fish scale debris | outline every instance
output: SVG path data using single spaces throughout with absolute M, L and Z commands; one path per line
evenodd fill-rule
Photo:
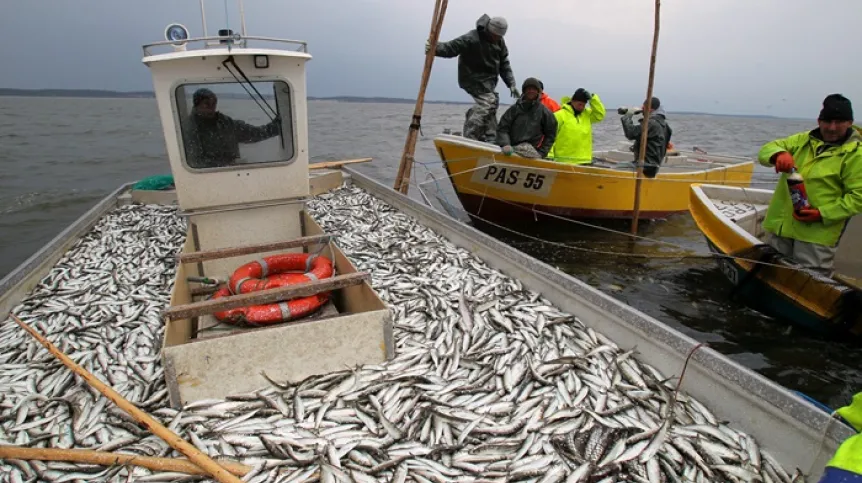
M 637 359 L 635 350 L 625 350 L 509 277 L 360 188 L 349 184 L 309 201 L 308 210 L 325 231 L 338 234 L 337 243 L 358 268 L 372 273 L 372 285 L 393 313 L 396 357 L 382 364 L 356 367 L 299 381 L 279 381 L 252 393 L 189 403 L 180 412 L 166 406 L 157 343 L 140 329 L 136 341 L 137 366 L 116 349 L 102 354 L 93 345 L 110 334 L 71 337 L 65 349 L 100 377 L 111 375 L 138 403 L 209 456 L 233 458 L 255 468 L 245 482 L 329 481 L 512 481 L 571 482 L 604 481 L 666 482 L 747 481 L 776 482 L 806 481 L 799 470 L 788 472 L 750 436 L 719 421 L 704 405 L 683 393 L 674 396 L 675 382 Z M 156 456 L 180 456 L 166 444 L 142 430 L 76 379 L 65 380 L 66 371 L 7 322 L 0 329 L 0 387 L 6 395 L 0 403 L 0 442 L 38 446 L 71 445 L 64 427 L 73 426 L 74 446 Z M 15 310 L 41 330 L 54 331 L 53 341 L 95 323 L 105 311 L 124 316 L 112 329 L 127 335 L 143 322 L 150 334 L 160 334 L 148 304 L 164 309 L 174 270 L 165 269 L 160 296 L 125 309 L 96 297 L 74 305 L 84 311 L 72 322 L 42 322 L 52 311 L 27 301 Z M 181 476 L 128 467 L 108 469 L 86 465 L 45 462 L 7 462 L 0 470 L 24 481 L 36 476 L 45 481 L 67 481 L 74 476 L 91 481 L 175 481 Z M 115 231 L 108 236 L 111 253 L 134 253 L 137 245 Z M 162 237 L 165 244 L 149 253 L 165 262 L 179 249 L 183 238 Z M 51 398 L 83 395 L 80 414 Z M 116 292 L 127 293 L 141 279 L 132 274 L 116 281 Z M 41 291 L 68 306 L 49 274 Z M 185 230 L 178 221 L 161 220 L 161 224 Z M 127 256 L 106 255 L 123 267 Z M 82 273 L 73 287 L 91 284 Z

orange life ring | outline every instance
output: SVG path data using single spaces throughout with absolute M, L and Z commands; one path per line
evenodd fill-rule
M 234 294 L 247 293 L 286 285 L 324 279 L 332 276 L 333 270 L 331 261 L 326 257 L 304 253 L 286 253 L 272 256 L 250 262 L 236 269 L 230 278 L 229 289 Z M 284 273 L 301 271 L 305 273 Z
M 246 293 L 328 278 L 334 273 L 332 263 L 327 257 L 303 253 L 289 253 L 267 257 L 247 263 L 235 270 L 227 285 L 216 292 L 211 299 L 215 299 L 233 294 Z M 294 320 L 310 314 L 322 307 L 329 299 L 329 292 L 325 292 L 284 302 L 231 309 L 213 314 L 219 321 L 235 324 L 266 325 Z
M 237 325 L 268 325 L 297 319 L 311 314 L 326 304 L 329 298 L 329 293 L 320 293 L 308 297 L 304 297 L 284 302 L 232 309 L 213 314 L 219 321 Z M 222 287 L 213 295 L 212 300 L 232 294 L 227 287 Z

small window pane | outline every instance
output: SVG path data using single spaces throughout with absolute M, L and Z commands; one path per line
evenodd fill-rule
M 292 127 L 292 108 L 290 88 L 284 81 L 269 82 L 253 82 L 254 89 L 247 83 L 188 84 L 179 86 L 176 91 L 180 123 L 182 148 L 187 166 L 193 169 L 220 168 L 284 162 L 292 161 L 295 151 Z

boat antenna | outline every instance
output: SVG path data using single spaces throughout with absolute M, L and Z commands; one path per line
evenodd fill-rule
M 225 13 L 225 26 L 226 28 L 225 33 L 230 32 L 229 15 L 228 11 L 227 0 L 223 0 L 224 7 Z M 227 46 L 229 53 L 231 50 L 232 42 L 227 42 Z M 221 32 L 220 30 L 220 34 L 221 36 Z
M 200 0 L 200 6 L 202 23 L 203 31 L 203 37 L 206 38 L 207 36 L 207 27 L 205 13 L 204 4 L 204 0 Z
M 240 10 L 241 28 L 241 32 L 243 39 L 243 44 L 245 47 L 245 38 L 247 34 L 246 30 L 246 26 L 244 12 L 244 4 L 243 0 L 238 0 Z

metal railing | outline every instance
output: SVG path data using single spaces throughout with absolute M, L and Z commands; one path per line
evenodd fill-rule
M 143 46 L 143 52 L 145 57 L 154 54 L 149 50 L 154 47 L 159 47 L 185 45 L 188 50 L 189 45 L 194 43 L 203 42 L 203 49 L 207 49 L 212 47 L 221 48 L 227 47 L 232 48 L 247 48 L 247 40 L 274 42 L 296 46 L 297 48 L 288 50 L 306 53 L 308 53 L 308 47 L 307 42 L 303 41 L 259 36 L 242 36 L 239 34 L 234 34 L 230 36 L 210 36 L 190 38 L 182 41 L 171 41 L 167 40 L 145 44 Z

